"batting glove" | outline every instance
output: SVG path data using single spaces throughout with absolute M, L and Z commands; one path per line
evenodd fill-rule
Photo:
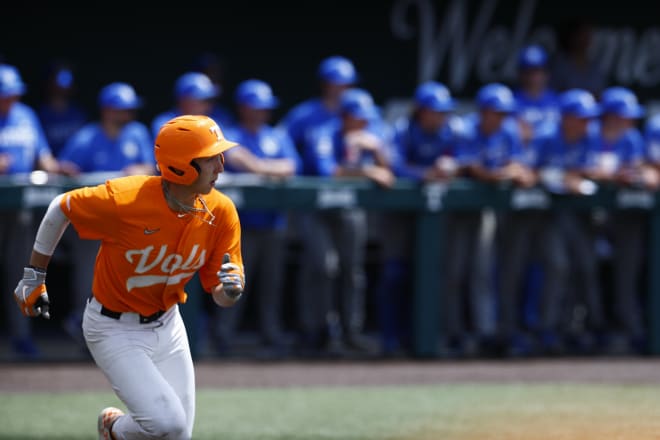
M 229 253 L 224 253 L 221 269 L 218 273 L 219 280 L 222 283 L 224 294 L 234 301 L 237 301 L 243 293 L 244 287 L 244 281 L 242 272 L 239 266 L 230 262 L 230 257 Z
M 50 319 L 49 308 L 49 300 L 45 284 L 46 270 L 29 266 L 24 268 L 24 273 L 23 277 L 14 291 L 14 297 L 23 315 L 30 317 L 35 317 L 40 315 L 47 319 Z

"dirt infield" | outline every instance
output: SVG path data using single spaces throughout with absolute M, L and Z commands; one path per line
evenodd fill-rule
M 625 384 L 638 383 L 660 384 L 660 359 L 650 358 L 617 358 L 611 359 L 593 358 L 577 359 L 528 360 L 518 361 L 383 361 L 287 362 L 197 361 L 196 366 L 198 388 L 275 387 L 305 386 L 400 385 L 483 382 L 560 382 Z M 110 390 L 109 384 L 98 368 L 90 362 L 72 363 L 12 363 L 0 364 L 0 392 L 40 392 Z

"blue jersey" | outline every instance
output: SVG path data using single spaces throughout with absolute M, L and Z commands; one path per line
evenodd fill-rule
M 602 169 L 610 173 L 614 173 L 627 166 L 633 166 L 642 162 L 645 158 L 645 143 L 641 132 L 635 128 L 630 128 L 622 133 L 615 141 L 608 141 L 601 135 L 596 143 L 586 153 L 584 166 L 589 169 L 598 168 Z
M 651 163 L 656 164 L 660 164 L 660 130 L 657 128 L 660 127 L 660 112 L 648 118 L 644 128 L 644 138 L 646 145 L 645 153 L 646 155 L 646 159 Z
M 458 157 L 457 149 L 460 144 L 460 139 L 463 129 L 461 119 L 457 116 L 450 116 L 446 123 L 438 130 L 430 133 L 423 130 L 413 118 L 403 117 L 393 123 L 393 136 L 394 158 L 392 162 L 393 170 L 397 176 L 418 180 L 422 180 L 424 170 L 433 165 L 437 158 L 443 156 Z
M 459 163 L 463 165 L 479 165 L 488 170 L 492 171 L 507 165 L 511 162 L 524 162 L 519 126 L 516 120 L 512 118 L 505 119 L 500 128 L 493 133 L 486 135 L 480 130 L 480 117 L 478 113 L 473 113 L 464 117 L 464 132 L 461 145 L 457 150 Z
M 140 164 L 150 164 L 155 165 L 155 160 L 153 152 L 153 141 L 147 126 L 137 121 L 132 121 L 124 126 L 116 139 L 110 139 L 103 130 L 98 122 L 88 123 L 71 137 L 59 154 L 58 159 L 75 163 L 83 173 L 92 172 L 103 172 L 120 171 L 129 165 Z
M 301 154 L 306 142 L 306 133 L 319 127 L 338 117 L 340 111 L 328 109 L 323 103 L 320 98 L 312 98 L 297 105 L 290 110 L 279 123 L 278 125 L 286 130 L 293 141 L 297 149 Z
M 356 152 L 349 148 L 344 140 L 341 120 L 337 118 L 314 130 L 307 133 L 302 157 L 303 161 L 303 173 L 307 175 L 313 175 L 327 177 L 333 176 L 339 166 L 354 167 L 375 163 L 375 158 L 371 152 L 364 151 Z M 378 137 L 382 141 L 383 155 L 388 156 L 389 142 L 390 141 L 388 127 L 383 121 L 374 121 L 367 130 Z
M 35 165 L 40 157 L 52 154 L 36 112 L 30 107 L 20 102 L 14 103 L 6 116 L 0 116 L 0 155 L 6 155 L 9 159 L 9 166 L 5 173 L 10 174 L 27 173 L 35 170 Z
M 558 124 L 554 131 L 550 134 L 540 139 L 536 142 L 538 151 L 538 160 L 535 165 L 536 168 L 555 168 L 564 171 L 583 169 L 586 165 L 587 153 L 596 149 L 599 142 L 599 136 L 597 130 L 588 130 L 584 136 L 575 142 L 568 142 L 564 137 Z
M 553 126 L 558 123 L 560 116 L 558 97 L 556 93 L 549 89 L 545 90 L 539 97 L 531 97 L 520 89 L 514 91 L 517 108 L 516 116 L 530 125 L 533 131 L 533 138 L 543 134 L 544 132 L 551 131 Z
M 228 129 L 224 132 L 226 137 L 248 149 L 251 153 L 260 158 L 277 159 L 290 159 L 295 163 L 297 175 L 301 169 L 301 159 L 288 134 L 282 129 L 264 125 L 255 133 L 250 132 L 239 125 Z M 287 217 L 283 213 L 274 211 L 263 211 L 251 210 L 247 211 L 239 210 L 242 226 L 250 228 L 284 228 Z M 227 161 L 225 167 L 227 173 L 245 171 L 234 167 Z M 235 151 L 231 149 L 225 152 L 228 158 Z
M 57 156 L 70 137 L 88 121 L 87 113 L 78 105 L 72 104 L 61 110 L 56 110 L 45 104 L 38 108 L 38 115 L 53 155 Z

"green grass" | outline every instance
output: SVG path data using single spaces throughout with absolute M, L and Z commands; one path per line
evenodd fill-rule
M 595 439 L 642 440 L 660 438 L 660 386 L 487 384 L 464 384 L 458 385 L 375 387 L 199 390 L 194 439 L 205 440 L 489 440 Z M 24 440 L 29 439 L 76 440 L 95 439 L 96 416 L 101 408 L 108 405 L 123 407 L 112 393 L 80 393 L 0 393 L 0 439 Z

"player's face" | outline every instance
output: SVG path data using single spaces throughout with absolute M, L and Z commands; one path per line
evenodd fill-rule
M 212 108 L 213 104 L 213 100 L 209 99 L 204 100 L 200 99 L 190 98 L 184 98 L 179 101 L 179 106 L 183 114 L 204 115 L 208 115 Z
M 20 98 L 20 96 L 16 95 L 14 96 L 0 97 L 0 113 L 1 115 L 5 115 L 9 113 L 9 111 L 15 102 L 17 102 Z
M 135 110 L 127 109 L 116 109 L 107 107 L 102 109 L 101 114 L 102 120 L 104 124 L 108 124 L 117 127 L 122 127 L 132 121 L 136 119 L 136 114 Z
M 368 125 L 368 120 L 360 118 L 357 118 L 349 114 L 345 114 L 343 117 L 343 127 L 345 132 L 347 132 L 365 129 Z
M 522 86 L 525 90 L 534 91 L 538 91 L 542 90 L 546 87 L 548 79 L 548 75 L 545 69 L 539 68 L 530 68 L 522 71 L 520 75 L 520 81 Z
M 481 117 L 481 123 L 480 127 L 482 132 L 486 134 L 490 134 L 495 132 L 499 130 L 504 120 L 508 114 L 504 112 L 492 110 L 493 109 L 482 109 L 480 113 Z
M 418 112 L 418 122 L 423 130 L 427 132 L 432 133 L 438 131 L 444 124 L 447 118 L 447 112 L 436 111 L 425 108 L 420 108 Z
M 243 105 L 238 107 L 238 112 L 240 121 L 244 126 L 251 127 L 259 127 L 268 123 L 270 120 L 272 112 L 270 109 L 260 109 L 251 107 L 249 106 Z
M 583 118 L 568 114 L 567 114 L 562 117 L 562 130 L 564 138 L 569 141 L 576 141 L 580 139 L 586 135 L 590 118 Z
M 332 100 L 338 100 L 343 92 L 353 86 L 350 84 L 336 84 L 327 82 L 323 82 L 321 86 L 322 96 L 327 99 Z
M 191 186 L 195 193 L 202 194 L 208 194 L 215 186 L 219 174 L 224 171 L 224 157 L 222 153 L 218 154 L 219 155 L 202 158 L 197 158 L 193 160 L 199 168 L 199 176 Z

